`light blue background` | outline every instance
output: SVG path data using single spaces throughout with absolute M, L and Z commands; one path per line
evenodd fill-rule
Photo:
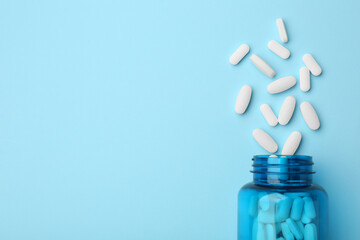
M 269 132 L 281 147 L 292 130 L 300 130 L 303 134 L 303 141 L 298 153 L 312 155 L 316 163 L 316 182 L 326 188 L 330 197 L 330 221 L 333 240 L 359 238 L 360 229 L 357 225 L 360 212 L 359 170 L 360 162 L 357 155 L 360 145 L 360 99 L 359 58 L 360 54 L 359 3 L 355 1 L 284 0 L 176 1 L 155 0 L 119 1 L 17 1 L 0 1 L 0 240 L 111 239 L 134 240 L 236 239 L 236 200 L 238 189 L 253 177 L 249 173 L 252 155 L 265 153 L 252 138 L 252 130 L 259 127 Z M 248 56 L 237 66 L 229 65 L 228 58 L 241 43 L 249 43 L 251 50 L 269 62 L 277 72 L 277 76 L 298 75 L 304 53 L 311 52 L 324 69 L 322 77 L 312 77 L 312 87 L 309 93 L 300 92 L 298 83 L 292 90 L 271 97 L 266 91 L 266 85 L 272 81 L 257 70 L 251 63 Z M 322 128 L 315 132 L 306 127 L 298 108 L 289 126 L 268 127 L 259 110 L 260 103 L 269 103 L 277 114 L 284 98 L 289 95 L 295 96 L 299 102 L 307 100 L 313 103 L 321 119 Z M 267 49 L 268 40 L 279 40 L 275 19 L 284 17 L 290 39 L 286 45 L 292 53 L 290 60 L 282 60 Z M 235 115 L 234 105 L 238 90 L 246 83 L 254 88 L 252 101 L 245 115 Z

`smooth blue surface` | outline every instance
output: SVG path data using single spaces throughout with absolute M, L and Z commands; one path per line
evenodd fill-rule
M 239 187 L 251 180 L 251 156 L 265 153 L 250 136 L 253 129 L 260 127 L 269 132 L 281 146 L 292 131 L 299 130 L 303 133 L 303 141 L 298 153 L 314 156 L 316 174 L 314 180 L 327 189 L 330 199 L 330 227 L 333 240 L 352 238 L 360 235 L 360 229 L 354 226 L 360 212 L 360 192 L 352 186 L 358 180 L 360 161 L 356 154 L 360 146 L 360 109 L 359 48 L 360 30 L 356 25 L 360 20 L 358 1 L 292 1 L 278 0 L 244 1 L 240 0 L 220 1 L 145 1 L 92 1 L 46 0 L 23 1 L 0 1 L 0 239 L 8 240 L 107 239 L 137 240 L 236 239 L 236 198 Z M 236 67 L 229 65 L 228 58 L 242 42 L 250 44 L 252 51 L 271 63 L 279 77 L 298 74 L 303 54 L 311 52 L 325 70 L 320 77 L 313 77 L 311 91 L 305 94 L 300 91 L 298 85 L 288 92 L 274 96 L 267 94 L 266 87 L 271 81 L 251 64 L 248 56 Z M 299 112 L 298 104 L 293 118 L 288 126 L 269 127 L 261 115 L 259 105 L 268 102 L 278 114 L 283 99 L 291 93 L 299 101 L 309 100 L 318 111 L 321 121 L 321 130 L 314 132 L 307 128 Z M 268 40 L 279 40 L 275 22 L 277 17 L 283 17 L 288 30 L 291 57 L 288 61 L 282 60 L 267 49 Z M 243 84 L 250 84 L 254 88 L 252 101 L 246 114 L 242 116 L 235 115 L 234 106 L 237 93 Z

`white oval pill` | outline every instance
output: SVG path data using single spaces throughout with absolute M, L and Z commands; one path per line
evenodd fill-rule
M 252 92 L 252 88 L 248 85 L 244 85 L 239 92 L 239 93 L 236 100 L 235 109 L 236 113 L 241 114 L 243 114 L 246 110 L 249 104 L 251 98 Z
M 318 63 L 316 61 L 311 54 L 305 54 L 303 57 L 303 61 L 306 66 L 314 76 L 319 76 L 322 72 L 322 70 Z
M 296 78 L 292 76 L 287 76 L 274 81 L 268 85 L 267 90 L 270 94 L 274 94 L 282 92 L 287 90 L 294 86 L 296 83 Z
M 299 146 L 301 141 L 302 137 L 301 133 L 297 131 L 294 131 L 288 138 L 285 143 L 283 147 L 283 149 L 281 154 L 284 155 L 291 155 L 295 154 L 295 153 Z
M 273 112 L 271 108 L 268 104 L 263 104 L 260 106 L 260 110 L 263 115 L 265 119 L 268 123 L 271 126 L 275 126 L 279 123 L 278 122 L 276 115 Z
M 309 240 L 307 239 L 312 240 L 317 240 L 318 238 L 318 233 L 316 225 L 313 223 L 308 223 L 310 224 L 306 224 L 304 228 L 304 239 Z
M 309 91 L 310 89 L 310 72 L 308 68 L 306 67 L 302 67 L 299 72 L 300 76 L 300 89 L 305 92 Z
M 251 55 L 250 59 L 255 66 L 261 71 L 269 77 L 272 78 L 274 77 L 276 73 L 275 72 L 263 59 L 254 54 Z
M 312 105 L 308 102 L 303 102 L 302 104 L 301 102 L 300 108 L 302 115 L 305 121 L 309 127 L 310 129 L 315 130 L 319 129 L 320 125 L 320 122 L 317 114 L 315 110 Z
M 290 57 L 290 51 L 279 43 L 273 40 L 272 40 L 268 43 L 268 47 L 269 49 L 280 57 L 284 59 L 286 59 Z
M 282 18 L 280 18 L 276 20 L 276 22 L 278 29 L 281 41 L 284 43 L 288 42 L 288 38 L 284 22 Z
M 271 136 L 261 129 L 255 129 L 253 132 L 253 136 L 259 145 L 269 152 L 272 153 L 276 152 L 278 150 L 278 146 Z
M 284 125 L 288 124 L 293 114 L 295 108 L 296 100 L 293 96 L 288 96 L 284 101 L 281 107 L 278 118 L 279 124 Z
M 232 55 L 229 60 L 229 61 L 232 65 L 236 65 L 246 56 L 250 49 L 249 45 L 245 44 L 242 44 Z

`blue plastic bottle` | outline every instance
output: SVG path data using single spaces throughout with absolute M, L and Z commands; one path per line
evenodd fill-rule
M 325 189 L 312 183 L 313 175 L 313 164 L 312 157 L 307 156 L 265 155 L 258 155 L 253 157 L 253 182 L 247 184 L 239 190 L 238 201 L 238 240 L 280 240 L 284 239 L 289 240 L 329 240 L 328 229 L 328 199 Z

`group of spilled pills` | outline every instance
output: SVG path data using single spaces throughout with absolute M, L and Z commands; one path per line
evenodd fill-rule
M 286 126 L 291 119 L 296 106 L 296 99 L 292 96 L 288 96 L 284 101 L 282 105 L 278 116 L 276 116 L 268 104 L 264 104 L 260 106 L 260 110 L 268 124 L 273 127 L 278 124 Z M 323 71 L 311 54 L 304 54 L 303 59 L 305 66 L 299 70 L 300 88 L 304 93 L 310 90 L 310 73 L 315 76 L 319 76 Z M 300 110 L 304 120 L 310 129 L 315 130 L 319 129 L 320 123 L 318 116 L 314 108 L 309 102 L 305 101 L 300 104 Z M 278 145 L 270 135 L 260 128 L 253 131 L 253 136 L 260 146 L 270 153 L 274 153 L 278 151 Z M 268 85 L 267 90 L 270 94 L 275 94 L 283 92 L 293 87 L 296 83 L 296 78 L 293 76 L 287 76 L 276 80 Z M 248 85 L 244 85 L 241 89 L 237 97 L 235 107 L 236 114 L 243 114 L 246 110 L 252 97 L 252 88 Z M 288 138 L 282 150 L 281 154 L 286 155 L 293 155 L 296 151 L 301 141 L 302 136 L 300 132 L 294 131 Z M 251 62 L 262 72 L 272 79 L 276 74 L 272 67 L 257 55 L 253 54 L 250 57 Z M 268 44 L 268 48 L 277 55 L 283 59 L 289 58 L 291 52 L 285 47 L 272 39 Z M 238 64 L 250 51 L 250 47 L 246 44 L 242 44 L 233 54 L 229 60 L 232 65 Z M 288 38 L 284 22 L 281 18 L 276 21 L 281 41 L 284 43 L 288 42 Z
M 312 199 L 308 194 L 300 192 L 296 193 L 287 193 L 283 194 L 277 193 L 271 193 L 261 192 L 261 193 L 253 195 L 250 200 L 249 209 L 249 213 L 254 219 L 252 234 L 254 240 L 299 240 L 303 239 L 308 240 L 317 240 L 317 230 L 316 225 L 312 222 L 316 217 L 316 212 L 314 203 Z

